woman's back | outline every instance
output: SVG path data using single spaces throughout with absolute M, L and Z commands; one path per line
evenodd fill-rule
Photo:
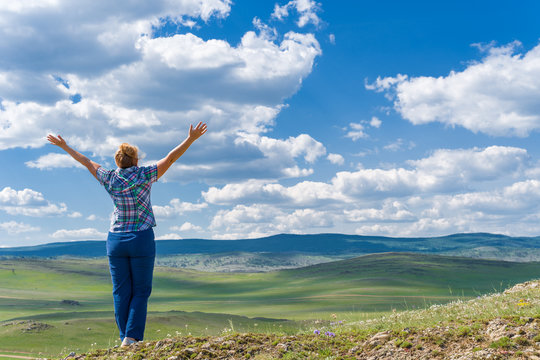
M 96 175 L 98 181 L 102 184 L 113 200 L 114 206 L 114 210 L 111 219 L 110 232 L 120 232 L 141 231 L 157 225 L 156 224 L 152 209 L 150 195 L 151 185 L 158 180 L 157 164 L 145 167 L 141 167 L 133 166 L 125 169 L 107 170 L 101 167 L 97 170 Z

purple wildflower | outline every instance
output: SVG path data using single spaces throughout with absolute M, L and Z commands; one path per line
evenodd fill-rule
M 314 334 L 319 335 L 320 333 L 320 331 L 316 329 L 315 331 L 314 329 Z
M 331 337 L 335 337 L 335 333 L 328 331 L 324 334 L 327 336 Z

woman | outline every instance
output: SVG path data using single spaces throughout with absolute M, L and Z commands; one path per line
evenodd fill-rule
M 112 198 L 114 205 L 110 228 L 107 239 L 107 253 L 113 286 L 113 294 L 116 320 L 123 346 L 128 346 L 143 339 L 147 312 L 147 303 L 151 292 L 153 271 L 155 256 L 155 245 L 153 228 L 156 224 L 151 205 L 150 198 L 151 185 L 158 180 L 181 155 L 189 148 L 191 144 L 207 131 L 207 125 L 200 122 L 195 128 L 190 124 L 188 137 L 156 164 L 144 167 L 138 167 L 138 149 L 126 143 L 121 144 L 115 155 L 117 170 L 108 170 L 69 147 L 61 136 L 48 135 L 47 140 L 52 144 L 58 146 L 87 168 L 90 172 L 105 188 Z

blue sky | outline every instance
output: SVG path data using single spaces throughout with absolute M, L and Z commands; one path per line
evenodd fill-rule
M 68 143 L 108 169 L 114 166 L 112 155 L 120 142 L 131 142 L 142 150 L 144 164 L 154 163 L 185 138 L 189 123 L 208 122 L 209 130 L 152 189 L 152 200 L 158 224 L 157 238 L 250 238 L 280 233 L 340 233 L 399 236 L 427 236 L 466 232 L 485 232 L 535 236 L 540 234 L 540 149 L 538 145 L 540 122 L 540 26 L 535 15 L 540 9 L 538 2 L 466 1 L 266 1 L 229 0 L 141 1 L 109 1 L 26 0 L 0 5 L 0 160 L 5 170 L 0 174 L 0 247 L 105 238 L 113 203 L 94 178 L 45 140 L 48 131 L 65 137 Z

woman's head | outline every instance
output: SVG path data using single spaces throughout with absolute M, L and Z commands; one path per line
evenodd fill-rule
M 122 143 L 117 151 L 115 155 L 115 162 L 119 168 L 128 168 L 132 166 L 137 166 L 138 160 L 138 148 L 127 143 Z

